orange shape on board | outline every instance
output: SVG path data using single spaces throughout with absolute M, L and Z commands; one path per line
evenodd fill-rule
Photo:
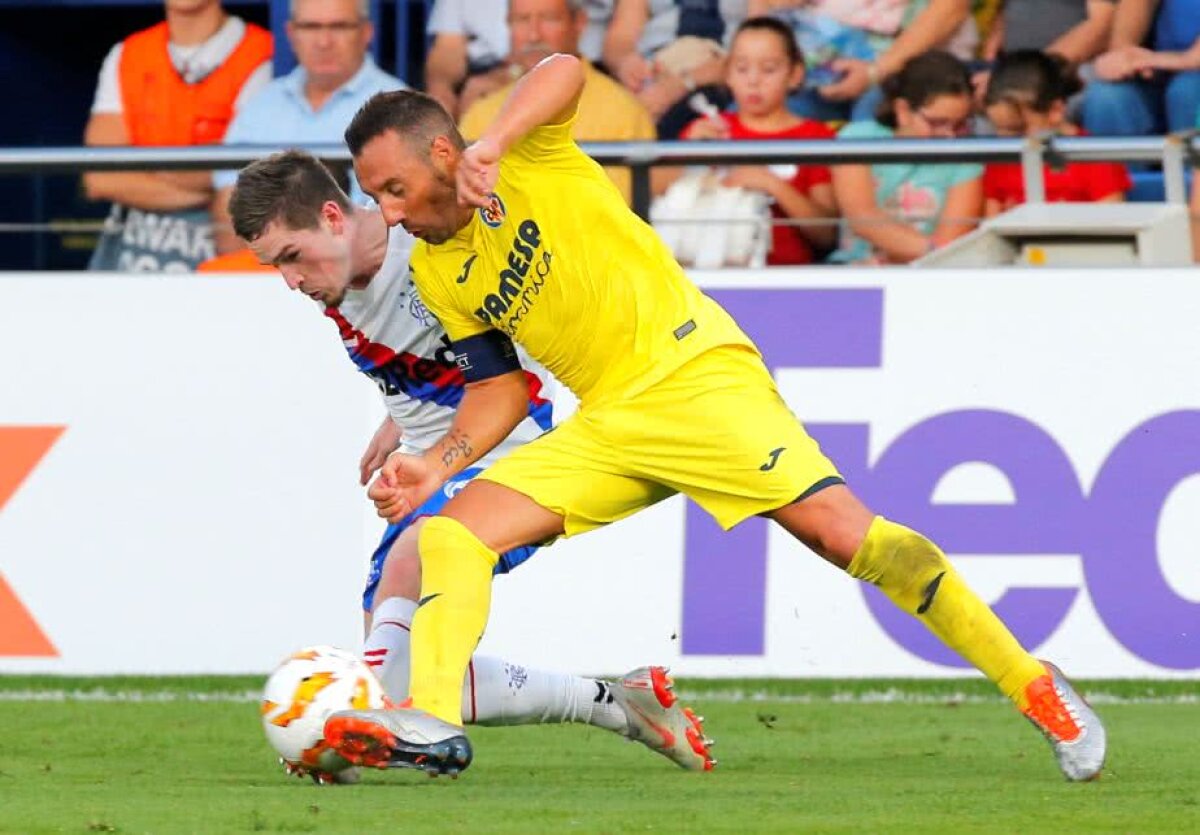
M 61 435 L 65 428 L 60 426 L 0 426 L 0 510 L 4 506 Z M 57 657 L 59 653 L 8 583 L 0 575 L 0 656 Z

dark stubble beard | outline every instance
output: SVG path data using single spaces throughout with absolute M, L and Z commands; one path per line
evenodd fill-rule
M 442 221 L 437 228 L 426 228 L 424 237 L 427 243 L 437 245 L 445 242 L 457 234 L 458 202 L 454 177 L 433 168 L 434 185 L 431 189 L 430 200 L 430 209 Z

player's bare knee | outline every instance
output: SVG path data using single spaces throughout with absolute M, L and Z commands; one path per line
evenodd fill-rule
M 848 567 L 866 536 L 875 515 L 844 485 L 834 485 L 782 508 L 769 515 L 777 522 L 817 554 L 841 568 Z
M 376 599 L 380 601 L 392 597 L 399 597 L 415 600 L 419 597 L 421 578 L 421 567 L 418 547 L 419 533 L 425 519 L 417 519 L 396 540 L 389 551 L 383 567 Z
M 469 484 L 451 500 L 439 515 L 456 522 L 486 547 L 497 553 L 503 553 L 518 547 L 551 539 L 564 534 L 564 520 L 562 516 L 540 505 L 524 494 L 500 484 L 483 479 L 477 479 Z

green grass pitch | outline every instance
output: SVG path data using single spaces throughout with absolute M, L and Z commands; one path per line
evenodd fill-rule
M 0 833 L 63 832 L 609 832 L 1177 832 L 1200 831 L 1200 682 L 1091 684 L 1110 733 L 1110 768 L 1097 783 L 1074 785 L 1061 780 L 1045 741 L 982 682 L 680 682 L 718 741 L 719 768 L 712 774 L 683 773 L 659 756 L 602 731 L 575 725 L 473 730 L 477 761 L 458 781 L 398 771 L 368 773 L 357 786 L 320 787 L 282 775 L 262 736 L 254 696 L 261 681 L 253 678 L 95 679 L 0 676 Z

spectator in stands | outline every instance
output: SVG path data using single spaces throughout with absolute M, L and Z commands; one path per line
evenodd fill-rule
M 426 55 L 424 77 L 426 91 L 441 103 L 452 116 L 460 117 L 473 101 L 515 80 L 522 72 L 520 65 L 510 60 L 509 49 L 510 39 L 507 24 L 507 0 L 435 0 L 427 27 L 427 33 L 432 40 Z
M 341 144 L 344 131 L 359 108 L 375 93 L 403 88 L 403 82 L 377 67 L 368 52 L 374 33 L 368 14 L 368 0 L 292 0 L 286 33 L 299 65 L 285 76 L 270 83 L 239 109 L 224 139 L 226 144 L 290 145 L 305 144 Z M 218 253 L 227 253 L 244 247 L 232 232 L 227 205 L 238 175 L 233 171 L 219 171 L 212 174 L 215 193 L 211 206 Z M 359 201 L 362 197 L 356 186 L 350 192 Z
M 737 112 L 723 112 L 694 121 L 683 132 L 682 139 L 782 140 L 787 139 L 834 139 L 835 133 L 822 123 L 800 117 L 787 110 L 787 92 L 803 82 L 804 62 L 791 29 L 773 17 L 749 18 L 738 27 L 730 49 L 727 77 Z M 723 180 L 723 185 L 763 192 L 773 200 L 772 216 L 775 221 L 788 219 L 814 221 L 832 218 L 836 214 L 829 168 L 815 165 L 735 166 Z M 814 249 L 831 250 L 836 236 L 834 225 L 789 225 L 773 222 L 768 264 L 806 264 L 814 261 Z
M 272 43 L 269 32 L 225 13 L 219 0 L 165 0 L 165 21 L 130 36 L 110 50 L 101 69 L 91 114 L 85 130 L 85 144 L 92 146 L 131 145 L 206 145 L 220 142 L 237 107 L 270 80 Z M 85 172 L 82 183 L 89 199 L 114 202 L 113 210 L 90 264 L 91 269 L 133 271 L 187 271 L 214 254 L 207 208 L 212 196 L 211 172 Z
M 526 71 L 549 55 L 557 52 L 577 54 L 579 39 L 588 22 L 583 0 L 511 0 L 508 25 L 511 36 L 510 55 L 515 65 Z M 578 141 L 651 141 L 656 139 L 655 127 L 648 113 L 636 97 L 611 78 L 598 71 L 585 58 L 584 67 L 586 79 L 572 136 Z M 509 82 L 471 105 L 460 121 L 460 131 L 469 141 L 477 138 L 494 119 L 516 82 Z M 626 167 L 607 167 L 606 172 L 622 192 L 627 202 L 631 200 L 631 174 Z
M 829 260 L 844 263 L 908 263 L 969 232 L 975 225 L 983 207 L 980 165 L 917 162 L 835 166 L 832 170 L 835 197 L 844 219 L 840 247 Z M 841 130 L 839 138 L 861 139 L 959 137 L 970 131 L 973 104 L 970 80 L 965 65 L 947 52 L 932 51 L 913 58 L 883 84 L 884 98 L 875 122 L 854 122 Z
M 689 94 L 699 89 L 711 99 L 723 105 L 728 102 L 728 95 L 720 86 L 725 74 L 723 45 L 744 18 L 747 0 L 616 0 L 603 51 L 605 65 L 625 86 L 636 94 L 657 122 L 659 137 L 674 137 L 697 115 L 683 103 Z
M 1093 60 L 1107 48 L 1112 30 L 1116 0 L 1004 0 L 999 17 L 995 20 L 981 51 L 981 58 L 989 64 L 994 63 L 1001 53 L 1025 50 L 1040 50 L 1060 57 L 1077 70 L 1083 80 L 1094 78 Z M 977 95 L 982 102 L 991 75 L 989 69 L 977 73 L 973 78 Z M 1081 97 L 1077 95 L 1070 100 L 1069 113 L 1076 116 L 1082 104 Z
M 973 58 L 979 40 L 969 0 L 758 0 L 749 0 L 750 15 L 773 13 L 793 26 L 808 63 L 809 86 L 792 97 L 792 108 L 807 117 L 827 121 L 871 121 L 883 96 L 879 83 L 899 72 L 909 59 L 933 49 L 945 49 L 965 61 Z
M 1090 133 L 1098 135 L 1147 135 L 1193 128 L 1200 103 L 1200 0 L 1118 0 L 1109 49 L 1096 60 L 1095 68 L 1098 79 L 1090 83 L 1084 97 L 1084 125 Z
M 1196 262 L 1200 264 L 1200 178 L 1193 168 L 1192 191 L 1190 205 L 1193 257 Z M 1200 130 L 1200 120 L 1196 127 Z
M 1037 50 L 1023 50 L 1002 55 L 994 68 L 984 100 L 985 113 L 1000 136 L 1033 136 L 1050 133 L 1072 136 L 1086 133 L 1067 119 L 1067 99 L 1080 88 L 1073 71 L 1062 59 Z M 1131 187 L 1130 175 L 1122 164 L 1110 162 L 1069 162 L 1062 170 L 1054 170 L 1047 165 L 1043 170 L 1046 201 L 1051 202 L 1121 202 Z M 984 173 L 985 215 L 991 217 L 1022 203 L 1026 200 L 1022 166 L 1015 163 L 988 163 Z
M 1193 254 L 1194 260 L 1200 264 L 1200 174 L 1194 166 L 1191 170 L 1192 180 L 1192 189 L 1190 205 Z M 1196 115 L 1196 130 L 1200 133 L 1200 109 Z
M 580 40 L 580 54 L 593 63 L 599 63 L 603 61 L 603 51 L 605 36 L 610 24 L 616 0 L 584 0 L 584 6 L 587 13 L 588 23 Z

